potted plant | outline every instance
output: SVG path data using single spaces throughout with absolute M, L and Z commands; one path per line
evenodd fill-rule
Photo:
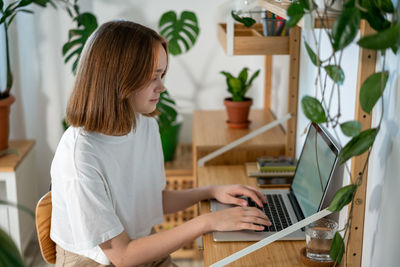
M 226 107 L 228 118 L 227 123 L 230 128 L 246 128 L 249 126 L 250 122 L 248 118 L 249 111 L 252 104 L 252 99 L 244 96 L 248 90 L 251 86 L 253 81 L 259 74 L 260 70 L 255 71 L 249 80 L 248 78 L 248 67 L 244 67 L 236 78 L 231 74 L 227 72 L 223 71 L 219 72 L 226 77 L 226 81 L 228 88 L 228 92 L 233 96 L 224 99 L 224 104 Z
M 46 7 L 47 3 L 51 2 L 51 0 L 23 0 L 15 1 L 11 3 L 6 6 L 3 0 L 0 0 L 0 27 L 2 26 L 4 30 L 5 38 L 5 44 L 0 47 L 5 47 L 6 65 L 6 75 L 5 88 L 0 88 L 0 151 L 4 150 L 8 148 L 9 128 L 9 122 L 10 106 L 15 102 L 15 98 L 10 92 L 13 84 L 13 80 L 11 68 L 10 52 L 9 47 L 9 41 L 8 30 L 16 15 L 20 12 L 33 13 L 31 10 L 25 9 L 32 4 L 36 4 L 42 7 Z
M 195 13 L 188 11 L 183 11 L 179 19 L 174 11 L 166 11 L 161 17 L 158 25 L 160 33 L 168 42 L 168 46 L 169 54 L 176 56 L 188 51 L 193 47 L 197 39 L 200 30 L 199 29 L 198 21 Z M 159 126 L 165 162 L 173 160 L 178 143 L 180 131 L 183 122 L 183 118 L 179 113 L 175 102 L 167 91 L 166 91 L 161 94 L 157 108 L 160 114 L 157 118 Z

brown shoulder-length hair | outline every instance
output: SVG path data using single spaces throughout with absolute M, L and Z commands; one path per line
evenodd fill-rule
M 66 119 L 68 124 L 77 127 L 82 127 L 87 131 L 93 131 L 108 135 L 124 135 L 136 128 L 136 116 L 131 99 L 135 92 L 144 88 L 150 83 L 157 67 L 159 43 L 161 44 L 168 56 L 167 42 L 158 33 L 142 25 L 127 21 L 112 21 L 101 25 L 91 36 L 85 45 L 80 59 L 74 87 L 67 106 Z M 155 116 L 158 112 L 155 111 L 148 116 Z

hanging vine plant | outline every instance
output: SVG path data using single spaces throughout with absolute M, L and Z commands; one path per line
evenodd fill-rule
M 317 67 L 316 90 L 321 97 L 308 96 L 302 97 L 301 104 L 303 112 L 310 121 L 316 123 L 325 123 L 336 131 L 339 127 L 343 134 L 351 138 L 341 151 L 339 155 L 339 164 L 344 164 L 355 156 L 368 152 L 362 171 L 357 177 L 351 177 L 350 173 L 351 184 L 340 189 L 334 197 L 328 209 L 333 212 L 339 211 L 351 202 L 349 215 L 344 230 L 343 236 L 349 243 L 355 194 L 362 183 L 370 154 L 376 137 L 379 133 L 384 111 L 384 104 L 381 105 L 382 111 L 376 127 L 362 130 L 362 125 L 358 120 L 342 121 L 340 100 L 341 86 L 345 79 L 345 73 L 341 65 L 343 50 L 356 40 L 361 20 L 366 20 L 370 27 L 377 32 L 373 34 L 361 37 L 357 42 L 358 47 L 377 51 L 381 54 L 383 62 L 381 70 L 369 76 L 363 83 L 358 96 L 361 107 L 369 115 L 377 103 L 381 98 L 390 74 L 384 67 L 388 49 L 396 54 L 400 46 L 400 0 L 395 8 L 390 0 L 350 0 L 345 3 L 343 9 L 329 28 L 328 11 L 338 0 L 326 1 L 323 12 L 315 12 L 318 7 L 313 0 L 297 0 L 290 5 L 287 11 L 288 19 L 287 26 L 294 26 L 306 15 L 311 16 L 311 21 L 317 18 L 322 26 L 321 34 L 316 34 L 315 29 L 312 29 L 312 41 L 315 51 L 307 41 L 303 42 L 311 62 Z M 336 233 L 332 242 L 330 253 L 331 258 L 337 263 L 341 262 L 346 246 L 341 234 Z M 321 58 L 320 49 L 322 34 L 328 38 L 332 51 L 326 58 Z M 334 109 L 331 104 L 335 97 L 339 106 Z M 331 81 L 330 94 L 326 83 L 328 77 Z

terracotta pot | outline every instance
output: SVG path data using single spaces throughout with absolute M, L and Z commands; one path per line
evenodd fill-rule
M 224 104 L 226 107 L 228 118 L 227 122 L 226 122 L 230 128 L 248 128 L 250 121 L 248 120 L 249 110 L 250 112 L 250 107 L 252 104 L 252 99 L 250 98 L 245 98 L 245 101 L 234 101 L 233 102 L 231 98 L 227 98 L 224 100 Z
M 15 97 L 11 95 L 9 97 L 0 100 L 0 151 L 8 148 L 9 130 L 9 121 L 10 107 L 14 102 L 15 101 Z

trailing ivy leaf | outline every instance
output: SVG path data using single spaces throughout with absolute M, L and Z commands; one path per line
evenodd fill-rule
M 353 197 L 354 194 L 357 188 L 357 185 L 351 184 L 350 184 L 339 189 L 335 194 L 328 208 L 329 211 L 335 212 L 339 211 L 345 206 L 352 201 Z
M 293 27 L 294 26 L 299 22 L 304 15 L 305 13 L 303 7 L 299 4 L 295 2 L 293 2 L 289 7 L 287 10 L 287 14 L 289 18 L 287 21 L 286 25 L 289 27 Z
M 341 151 L 339 154 L 339 165 L 342 164 L 352 157 L 355 156 L 359 155 L 363 153 L 369 149 L 372 145 L 378 132 L 377 128 L 373 128 L 364 131 L 350 140 Z
M 241 17 L 235 14 L 233 10 L 231 13 L 231 14 L 234 19 L 238 22 L 242 23 L 245 27 L 249 28 L 255 24 L 256 22 L 253 18 L 249 17 Z
M 332 28 L 333 49 L 336 51 L 340 50 L 344 48 L 352 42 L 356 36 L 358 32 L 359 27 L 361 18 L 360 11 L 356 8 L 349 8 L 344 10 L 338 18 L 334 21 Z
M 336 232 L 332 241 L 330 251 L 330 255 L 331 259 L 335 261 L 336 261 L 339 265 L 341 261 L 345 250 L 345 245 L 341 235 L 340 236 L 339 232 Z
M 329 65 L 324 67 L 325 70 L 329 76 L 336 84 L 341 85 L 343 84 L 345 77 L 345 75 L 343 71 L 340 66 L 333 65 Z
M 362 124 L 358 121 L 354 120 L 355 121 L 349 121 L 341 124 L 340 126 L 342 131 L 345 135 L 350 137 L 355 136 L 359 134 L 362 128 Z
M 318 60 L 317 59 L 318 57 L 311 48 L 305 40 L 304 43 L 306 47 L 306 49 L 310 58 L 312 62 L 315 66 L 319 66 L 317 64 L 318 61 L 321 62 Z
M 162 15 L 158 24 L 161 36 L 165 37 L 168 42 L 168 48 L 169 52 L 173 55 L 178 55 L 188 51 L 193 47 L 196 42 L 198 36 L 200 31 L 197 18 L 194 12 L 187 11 L 183 11 L 179 19 L 174 11 L 168 11 Z M 185 49 L 183 49 L 182 44 L 184 45 Z
M 358 45 L 364 48 L 375 50 L 382 50 L 396 46 L 400 45 L 400 29 L 399 25 L 395 25 L 383 31 L 376 34 L 366 36 L 362 38 L 358 41 Z
M 302 104 L 303 113 L 305 114 L 308 119 L 315 123 L 322 123 L 327 121 L 326 115 L 324 110 L 320 102 L 315 98 L 308 96 L 304 96 L 306 97 L 303 97 L 301 102 Z
M 0 266 L 7 266 L 24 267 L 24 263 L 20 253 L 18 249 L 12 239 L 1 229 L 0 230 Z
M 388 78 L 388 72 L 384 72 L 383 87 L 383 89 L 381 86 L 382 72 L 378 72 L 373 74 L 366 79 L 362 85 L 360 91 L 360 103 L 362 108 L 365 112 L 370 113 L 373 108 L 381 96 L 382 96 L 383 90 L 385 88 Z

